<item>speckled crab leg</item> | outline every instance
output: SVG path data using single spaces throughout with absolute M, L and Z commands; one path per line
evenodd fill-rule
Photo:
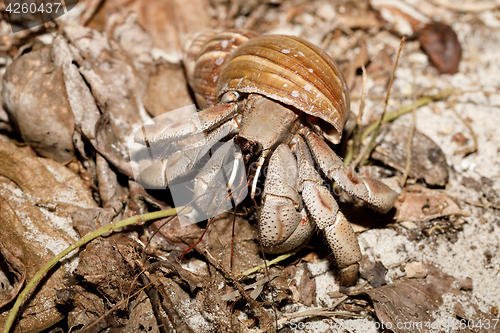
M 263 202 L 260 214 L 259 227 L 259 232 L 261 243 L 266 253 L 283 253 L 299 247 L 310 238 L 314 231 L 314 224 L 310 223 L 306 211 L 301 205 L 300 197 L 298 191 L 298 170 L 297 163 L 289 147 L 284 144 L 280 144 L 276 149 L 271 156 L 268 167 L 263 196 Z
M 336 201 L 327 187 L 321 185 L 323 181 L 318 173 L 314 168 L 313 160 L 307 147 L 304 141 L 301 137 L 297 137 L 297 141 L 294 147 L 294 152 L 296 156 L 299 167 L 299 188 L 310 216 L 320 230 L 322 230 L 332 251 L 337 264 L 340 270 L 340 283 L 343 285 L 352 285 L 356 283 L 358 275 L 359 267 L 358 263 L 362 258 L 357 238 L 350 224 L 340 210 Z
M 353 169 L 345 166 L 342 161 L 328 145 L 325 141 L 312 132 L 308 127 L 301 128 L 300 133 L 305 139 L 314 159 L 325 175 L 336 182 L 342 189 L 355 196 L 367 202 L 371 205 L 378 211 L 384 214 L 388 212 L 393 206 L 399 195 L 382 182 L 374 179 L 360 177 Z
M 159 123 L 157 124 L 152 124 L 143 126 L 142 131 L 138 131 L 134 137 L 134 141 L 142 144 L 155 143 L 177 140 L 190 136 L 196 135 L 212 129 L 234 116 L 237 112 L 237 104 L 222 104 L 206 109 L 193 114 L 187 118 L 181 119 L 171 124 L 167 125 Z

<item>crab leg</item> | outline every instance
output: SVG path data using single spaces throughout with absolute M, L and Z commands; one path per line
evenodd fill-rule
M 339 186 L 350 194 L 355 196 L 367 202 L 380 212 L 384 214 L 388 212 L 393 206 L 399 195 L 386 185 L 380 181 L 373 179 L 360 177 L 352 168 L 345 167 L 342 161 L 332 150 L 325 141 L 310 131 L 307 127 L 302 127 L 300 133 L 305 139 L 314 159 L 326 176 L 334 180 Z
M 298 173 L 297 163 L 289 147 L 284 144 L 280 144 L 276 149 L 270 158 L 263 196 L 263 203 L 260 215 L 259 232 L 261 242 L 266 252 L 271 253 L 282 253 L 298 247 L 309 239 L 314 231 L 314 226 L 309 221 L 306 213 L 304 209 L 300 207 L 300 198 L 297 187 Z
M 143 170 L 138 181 L 149 187 L 156 188 L 164 188 L 175 179 L 183 175 L 188 171 L 193 168 L 196 163 L 208 152 L 213 145 L 231 133 L 235 133 L 238 129 L 238 123 L 234 120 L 230 120 L 212 131 L 204 138 L 192 144 L 185 146 L 175 152 L 166 159 L 155 160 L 151 165 Z
M 190 136 L 196 135 L 208 130 L 211 130 L 220 124 L 226 121 L 236 114 L 237 110 L 237 104 L 233 103 L 229 104 L 221 104 L 195 113 L 186 118 L 181 119 L 169 125 L 161 124 L 161 123 L 142 126 L 142 131 L 137 131 L 134 137 L 134 141 L 143 144 L 158 143 L 181 139 Z
M 319 229 L 323 231 L 340 271 L 340 283 L 343 285 L 353 285 L 357 280 L 359 268 L 359 262 L 362 258 L 357 238 L 350 224 L 340 210 L 336 201 L 328 189 L 322 185 L 322 180 L 320 176 L 313 167 L 313 161 L 308 149 L 302 138 L 298 137 L 297 142 L 294 147 L 294 151 L 296 155 L 299 167 L 299 182 L 303 200 L 311 217 Z

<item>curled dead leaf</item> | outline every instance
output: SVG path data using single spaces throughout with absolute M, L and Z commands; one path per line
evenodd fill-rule
M 384 328 L 388 328 L 396 333 L 431 332 L 429 331 L 449 332 L 452 324 L 459 329 L 460 319 L 471 323 L 486 322 L 484 321 L 494 322 L 494 318 L 489 314 L 482 312 L 468 294 L 456 288 L 458 280 L 451 276 L 442 272 L 432 265 L 423 265 L 429 273 L 425 279 L 410 279 L 373 289 L 362 291 L 356 294 L 365 294 L 372 300 L 378 319 L 384 324 Z M 483 328 L 472 325 L 465 325 L 459 332 L 484 332 Z
M 435 185 L 444 186 L 448 180 L 448 166 L 445 155 L 439 147 L 432 140 L 422 133 L 415 129 L 411 147 L 411 163 L 409 172 L 409 176 L 418 179 L 423 179 L 430 185 Z M 407 145 L 409 138 L 410 129 L 400 121 L 395 121 L 385 130 L 380 143 L 372 154 L 372 157 L 402 172 L 406 170 L 407 152 Z
M 469 212 L 462 210 L 455 201 L 442 191 L 423 188 L 419 188 L 417 192 L 406 192 L 402 198 L 403 199 L 395 204 L 397 210 L 396 219 L 398 222 L 407 221 L 415 222 L 432 220 L 441 217 L 453 215 L 468 216 Z
M 0 231 L 1 234 L 6 233 L 7 237 L 0 236 L 0 308 L 7 304 L 15 298 L 24 284 L 26 276 L 26 268 L 22 262 L 13 252 L 18 253 L 23 251 L 17 245 L 11 242 L 12 236 L 8 236 L 8 231 Z M 6 244 L 5 244 L 1 241 L 6 241 Z
M 418 35 L 421 47 L 428 56 L 431 62 L 438 70 L 442 74 L 457 74 L 462 51 L 462 49 L 456 33 L 450 25 L 440 22 L 431 22 L 418 31 Z

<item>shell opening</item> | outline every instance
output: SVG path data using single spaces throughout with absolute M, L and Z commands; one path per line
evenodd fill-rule
M 323 120 L 323 119 L 311 116 L 308 116 L 307 119 L 308 122 L 311 126 L 313 130 L 317 135 L 321 136 L 332 143 L 336 144 L 340 143 L 342 136 L 342 132 L 333 125 Z

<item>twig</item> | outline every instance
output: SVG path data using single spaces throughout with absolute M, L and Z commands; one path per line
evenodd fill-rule
M 354 130 L 353 143 L 352 147 L 348 151 L 344 159 L 344 165 L 348 166 L 352 158 L 358 155 L 359 151 L 359 148 L 361 144 L 362 122 L 362 118 L 365 105 L 366 94 L 367 86 L 367 78 L 366 69 L 363 61 L 362 66 L 362 75 L 363 81 L 362 88 L 362 92 L 358 115 L 356 119 L 356 126 Z
M 172 328 L 171 321 L 168 320 L 160 311 L 161 302 L 159 293 L 157 289 L 153 288 L 153 284 L 149 278 L 149 274 L 143 269 L 139 276 L 140 276 L 142 283 L 146 286 L 145 290 L 147 295 L 148 296 L 152 306 L 153 312 L 156 318 L 159 325 L 158 326 L 160 333 L 172 333 Z M 141 263 L 139 262 L 136 264 L 141 268 Z
M 386 113 L 389 98 L 395 74 L 395 73 L 402 50 L 404 44 L 406 40 L 406 36 L 403 36 L 398 51 L 394 67 L 392 73 L 387 91 L 386 97 L 384 101 L 384 108 L 377 126 L 376 127 L 371 139 L 369 143 L 357 157 L 352 163 L 353 169 L 359 164 L 364 162 L 365 158 L 369 156 L 374 146 L 375 141 L 379 133 L 381 125 Z
M 332 318 L 335 316 L 342 317 L 357 317 L 361 318 L 365 316 L 354 315 L 352 312 L 342 311 L 334 311 L 336 307 L 348 299 L 349 295 L 345 295 L 338 299 L 331 307 L 309 310 L 284 315 L 281 319 L 278 320 L 278 327 L 284 324 L 292 319 L 303 317 L 316 317 L 320 316 Z M 365 282 L 355 287 L 354 290 L 358 291 L 366 286 L 367 282 Z M 266 331 L 262 329 L 254 333 L 263 333 Z
M 431 102 L 440 100 L 445 99 L 455 92 L 451 89 L 446 89 L 435 95 L 425 96 L 417 100 L 416 103 L 412 103 L 401 108 L 395 111 L 389 113 L 382 119 L 382 123 L 386 123 L 394 120 L 403 115 L 412 111 L 415 105 L 417 109 Z M 380 120 L 377 120 L 366 128 L 362 135 L 362 141 L 380 125 Z
M 228 270 L 218 261 L 213 256 L 209 251 L 205 249 L 204 253 L 205 257 L 211 265 L 224 274 L 225 277 L 230 280 L 245 300 L 250 306 L 259 320 L 262 326 L 266 327 L 266 330 L 262 332 L 268 332 L 269 329 L 272 328 L 274 323 L 269 314 L 263 307 L 261 304 L 249 296 L 242 285 L 238 281 L 234 274 Z
M 480 13 L 486 11 L 494 10 L 500 7 L 499 3 L 495 1 L 478 3 L 473 1 L 467 1 L 458 3 L 448 0 L 432 0 L 433 3 L 438 6 L 451 10 L 461 12 Z
M 136 296 L 141 292 L 145 290 L 150 284 L 149 282 L 149 284 L 142 287 L 138 290 L 120 301 L 113 306 L 96 320 L 87 326 L 84 327 L 80 330 L 77 332 L 82 333 L 95 332 L 96 330 L 96 325 L 101 321 L 114 312 L 121 308 L 125 308 L 127 307 L 127 303 L 132 297 Z
M 132 225 L 143 223 L 150 220 L 157 219 L 178 214 L 176 213 L 184 207 L 174 208 L 136 216 L 107 225 L 93 232 L 86 235 L 71 245 L 49 261 L 37 272 L 18 296 L 16 301 L 8 317 L 3 330 L 3 333 L 8 333 L 10 330 L 24 299 L 35 286 L 39 280 L 43 277 L 45 273 L 64 257 L 74 250 L 98 237 L 120 228 Z
M 412 121 L 412 123 L 407 144 L 407 156 L 405 169 L 402 176 L 401 181 L 401 185 L 403 188 L 405 184 L 411 167 L 412 145 L 416 124 L 416 92 L 415 85 L 414 83 L 413 100 Z
M 465 147 L 461 149 L 457 149 L 454 153 L 455 154 L 462 154 L 466 156 L 477 151 L 478 147 L 478 140 L 477 135 L 469 122 L 459 115 L 459 114 L 456 110 L 454 105 L 451 109 L 469 130 L 473 139 L 474 142 L 472 146 Z
M 302 247 L 300 248 L 295 250 L 284 254 L 279 256 L 272 260 L 267 262 L 268 267 L 274 264 L 284 260 L 296 254 Z M 241 275 L 246 276 L 256 272 L 266 267 L 266 265 L 265 264 L 261 264 L 242 273 L 241 274 Z

